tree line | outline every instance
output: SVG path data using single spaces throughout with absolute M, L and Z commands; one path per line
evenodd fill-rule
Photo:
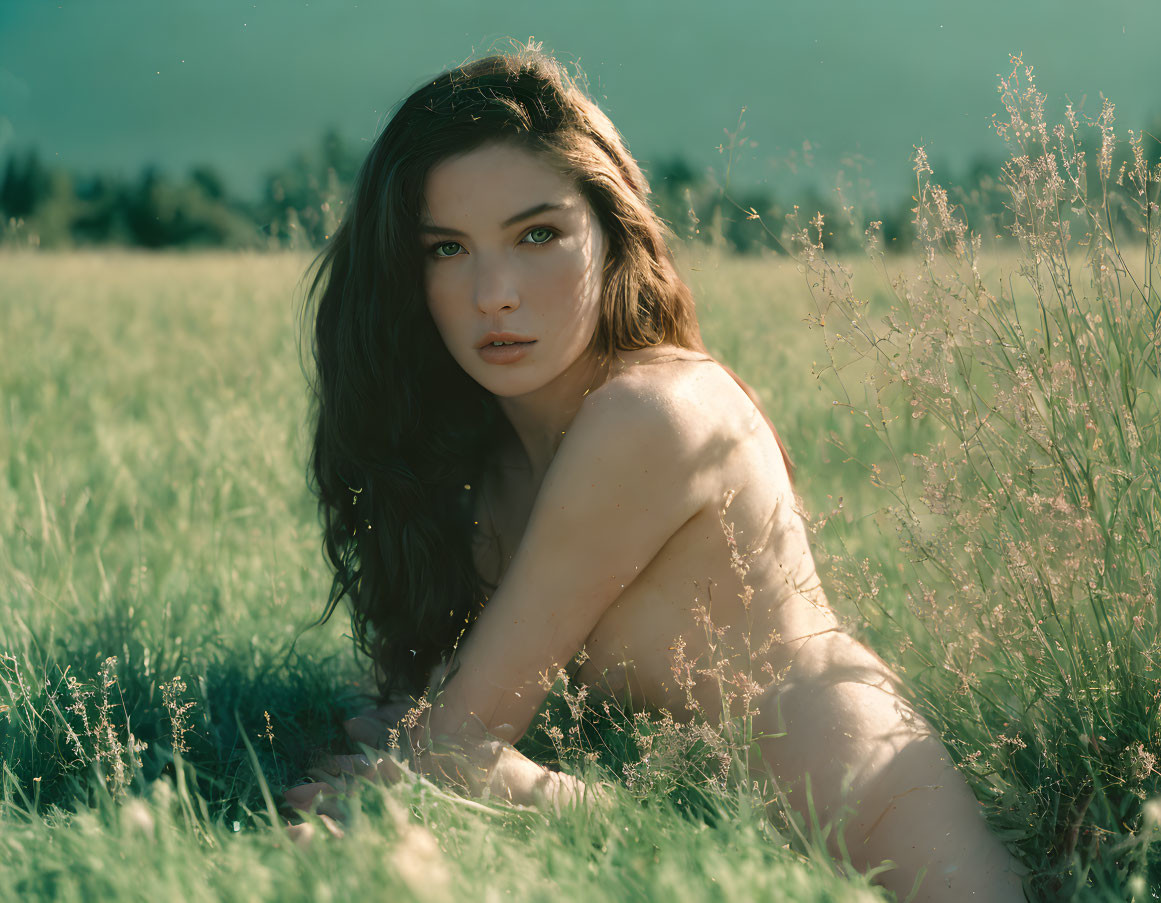
M 298 153 L 266 175 L 257 201 L 230 196 L 223 178 L 210 166 L 196 166 L 179 179 L 149 165 L 133 180 L 101 174 L 80 174 L 44 163 L 34 148 L 8 153 L 0 180 L 0 244 L 28 244 L 52 248 L 116 245 L 156 249 L 171 248 L 299 249 L 321 247 L 338 223 L 363 154 L 334 131 L 327 131 L 313 148 Z M 811 188 L 792 202 L 765 186 L 736 189 L 720 183 L 713 170 L 699 171 L 678 155 L 645 165 L 658 213 L 681 239 L 711 243 L 739 253 L 789 250 L 791 231 L 823 213 L 823 244 L 837 252 L 862 247 L 869 222 L 878 220 L 881 242 L 888 251 L 909 251 L 914 241 L 913 199 L 909 194 L 886 202 L 857 197 L 849 185 L 823 192 Z M 1004 221 L 1008 197 L 1001 187 L 1001 159 L 981 157 L 956 174 L 937 167 L 934 178 L 947 188 L 950 201 L 961 209 L 972 229 L 988 238 L 1005 239 Z M 1161 144 L 1151 137 L 1152 160 L 1161 155 Z

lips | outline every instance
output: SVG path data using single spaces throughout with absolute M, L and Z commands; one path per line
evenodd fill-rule
M 479 348 L 478 353 L 483 360 L 490 364 L 512 364 L 522 359 L 531 352 L 531 346 L 537 342 L 533 341 L 515 342 L 509 345 L 501 345 L 497 346 L 489 344 Z
M 510 332 L 489 332 L 476 346 L 478 349 L 490 346 L 497 341 L 518 343 L 523 344 L 535 342 L 535 338 Z

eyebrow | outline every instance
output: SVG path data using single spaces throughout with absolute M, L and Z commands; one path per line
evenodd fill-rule
M 544 212 L 565 210 L 565 205 L 558 203 L 544 202 L 529 208 L 507 219 L 501 224 L 501 228 L 507 228 L 521 221 Z M 419 228 L 424 232 L 463 236 L 467 234 L 457 229 L 443 227 L 427 223 L 420 223 Z

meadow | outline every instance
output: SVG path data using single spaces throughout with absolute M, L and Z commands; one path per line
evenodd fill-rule
M 340 617 L 313 629 L 330 587 L 313 501 L 305 485 L 307 397 L 297 322 L 307 255 L 0 251 L 0 899 L 349 900 L 370 894 L 416 900 L 887 900 L 887 895 L 827 853 L 820 831 L 798 821 L 772 826 L 748 781 L 717 778 L 722 754 L 744 779 L 745 747 L 624 711 L 605 717 L 577 706 L 577 688 L 559 687 L 518 747 L 534 759 L 612 783 L 613 810 L 554 815 L 459 797 L 427 782 L 365 787 L 351 799 L 348 835 L 296 846 L 281 829 L 277 794 L 303 778 L 321 750 L 347 750 L 342 725 L 370 688 Z M 1097 146 L 1079 164 L 1068 134 L 1041 129 L 1023 84 L 1009 90 L 1015 146 L 1011 176 L 1018 246 L 982 247 L 916 156 L 917 253 L 884 258 L 867 228 L 867 257 L 837 259 L 826 253 L 823 222 L 790 228 L 795 256 L 732 257 L 705 245 L 681 249 L 680 266 L 696 292 L 707 347 L 757 389 L 790 452 L 824 587 L 848 628 L 897 668 L 969 781 L 991 826 L 1028 869 L 1029 899 L 1148 900 L 1161 894 L 1161 785 L 1158 768 L 1159 418 L 1161 351 L 1156 187 L 1161 167 L 1142 162 L 1141 233 L 1117 238 L 1106 215 L 1116 177 Z
M 330 589 L 314 509 L 305 481 L 306 393 L 297 344 L 296 314 L 307 257 L 292 255 L 5 254 L 0 271 L 4 339 L 3 526 L 4 847 L 2 886 L 24 898 L 88 896 L 272 899 L 334 895 L 395 883 L 418 894 L 488 887 L 524 898 L 555 887 L 605 898 L 734 896 L 740 887 L 802 886 L 802 900 L 847 890 L 846 882 L 808 870 L 766 836 L 757 817 L 729 820 L 711 832 L 665 804 L 673 788 L 624 795 L 624 811 L 604 825 L 547 823 L 539 816 L 464 809 L 453 799 L 388 792 L 349 839 L 301 852 L 269 827 L 263 794 L 301 778 L 315 747 L 339 747 L 342 717 L 366 685 L 340 618 L 310 631 Z M 799 274 L 784 264 L 770 269 L 711 258 L 689 274 L 706 297 L 706 335 L 726 360 L 738 323 L 771 316 L 765 329 L 787 332 L 751 360 L 732 359 L 760 388 L 797 458 L 826 457 L 825 426 L 832 413 L 812 387 Z M 853 493 L 818 479 L 822 497 Z M 417 874 L 409 846 L 417 844 L 428 857 Z M 787 288 L 766 298 L 771 275 Z

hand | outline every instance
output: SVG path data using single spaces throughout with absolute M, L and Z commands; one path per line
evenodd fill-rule
M 343 802 L 355 776 L 392 783 L 401 778 L 406 769 L 387 755 L 376 755 L 373 763 L 364 755 L 331 756 L 323 765 L 308 772 L 316 781 L 291 788 L 283 794 L 284 801 L 293 809 L 305 812 L 315 812 L 326 830 L 334 837 L 344 837 L 342 825 L 346 819 Z M 405 696 L 398 696 L 381 705 L 367 707 L 345 723 L 345 729 L 352 740 L 374 750 L 399 749 L 403 717 L 416 706 L 415 700 Z M 301 845 L 309 844 L 317 831 L 313 823 L 305 822 L 296 825 L 287 822 L 286 827 L 293 841 Z M 431 684 L 435 683 L 446 667 L 446 663 L 440 663 L 431 674 Z
M 440 744 L 440 751 L 428 750 L 412 762 L 421 774 L 456 787 L 470 797 L 489 795 L 520 806 L 532 806 L 561 813 L 563 808 L 584 804 L 591 808 L 607 812 L 615 805 L 607 786 L 586 784 L 575 777 L 546 769 L 523 756 L 511 743 L 472 731 L 459 736 L 460 744 Z M 385 749 L 390 731 L 394 728 L 397 749 L 406 736 L 406 728 L 399 723 L 415 705 L 410 699 L 365 709 L 345 724 L 348 733 L 356 742 L 379 749 Z M 510 725 L 501 725 L 494 732 L 502 736 Z M 363 766 L 372 780 L 374 771 Z
M 308 822 L 303 822 L 296 824 L 287 821 L 284 826 L 292 841 L 300 847 L 307 847 L 313 840 L 316 833 L 315 824 Z M 345 835 L 343 830 L 333 819 L 321 814 L 319 818 L 327 832 L 337 838 L 341 838 Z
M 341 838 L 344 834 L 343 825 L 347 818 L 345 800 L 358 778 L 392 783 L 402 778 L 407 771 L 404 766 L 385 754 L 371 759 L 364 755 L 347 755 L 333 756 L 323 765 L 307 771 L 316 781 L 290 788 L 283 795 L 284 801 L 297 811 L 316 813 L 329 834 Z M 304 822 L 298 825 L 286 824 L 293 841 L 302 845 L 310 843 L 316 831 L 314 824 Z

